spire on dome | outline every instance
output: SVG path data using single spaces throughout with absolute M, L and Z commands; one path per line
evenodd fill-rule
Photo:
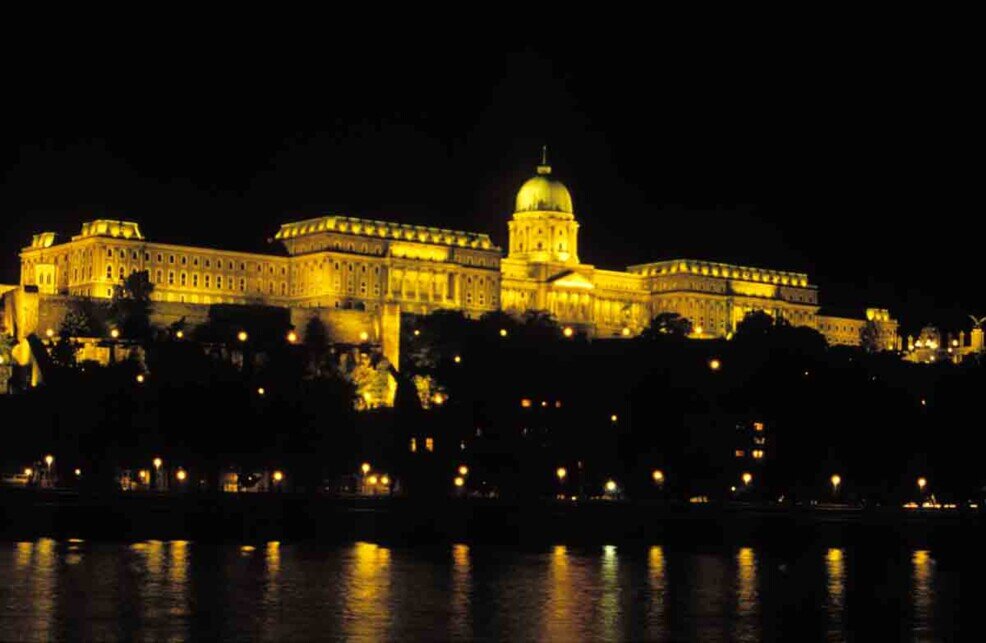
M 551 168 L 548 164 L 547 157 L 547 145 L 542 145 L 542 151 L 541 162 L 537 168 L 537 174 L 551 174 Z

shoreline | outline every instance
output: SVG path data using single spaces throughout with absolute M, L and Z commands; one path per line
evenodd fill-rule
M 443 499 L 437 502 L 406 498 L 331 497 L 288 494 L 165 494 L 141 493 L 89 496 L 69 491 L 1 490 L 0 495 L 0 540 L 46 537 L 101 540 L 186 539 L 201 541 L 289 540 L 308 541 L 374 540 L 418 544 L 445 542 L 486 542 L 509 545 L 547 543 L 606 543 L 680 540 L 702 544 L 821 541 L 836 544 L 859 538 L 916 544 L 979 537 L 986 521 L 979 510 L 907 510 L 895 507 L 801 506 L 728 503 L 698 505 L 635 501 L 582 501 L 570 503 L 550 499 L 518 503 L 486 499 Z

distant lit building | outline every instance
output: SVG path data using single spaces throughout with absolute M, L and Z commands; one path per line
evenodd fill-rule
M 192 325 L 206 321 L 211 307 L 255 305 L 285 308 L 299 333 L 313 315 L 324 321 L 334 341 L 370 347 L 395 367 L 399 364 L 400 312 L 426 314 L 443 309 L 458 310 L 473 318 L 498 310 L 514 313 L 543 310 L 565 325 L 593 337 L 634 337 L 659 313 L 675 313 L 690 320 L 695 338 L 728 337 L 748 312 L 759 311 L 820 331 L 833 344 L 860 345 L 862 329 L 870 322 L 878 328 L 879 348 L 896 349 L 897 324 L 885 309 L 867 309 L 867 320 L 819 315 L 818 291 L 805 273 L 741 266 L 704 260 L 672 259 L 633 265 L 622 271 L 600 269 L 579 261 L 578 223 L 570 193 L 543 158 L 535 176 L 523 184 L 516 196 L 505 258 L 487 234 L 340 216 L 326 216 L 281 224 L 269 252 L 258 253 L 171 244 L 148 240 L 134 221 L 96 220 L 84 223 L 79 234 L 59 243 L 54 232 L 39 232 L 22 252 L 20 284 L 0 289 L 4 303 L 0 326 L 13 335 L 16 345 L 9 359 L 21 364 L 32 362 L 26 337 L 57 333 L 72 300 L 108 300 L 124 277 L 145 270 L 153 287 L 153 322 L 163 326 L 182 319 Z M 392 403 L 394 383 L 360 394 L 368 406 Z M 87 351 L 105 350 L 99 337 Z
M 917 338 L 908 335 L 906 347 L 904 351 L 904 359 L 911 362 L 928 364 L 945 361 L 957 363 L 972 355 L 981 355 L 986 351 L 982 321 L 978 321 L 967 335 L 964 331 L 953 334 L 942 335 L 938 328 L 930 325 L 923 327 Z

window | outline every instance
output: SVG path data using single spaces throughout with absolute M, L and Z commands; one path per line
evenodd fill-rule
M 434 451 L 434 439 L 431 437 L 427 437 L 425 440 L 425 447 L 427 451 L 432 452 Z
M 158 253 L 156 256 L 156 261 L 158 262 L 162 262 L 162 254 Z
M 138 254 L 137 251 L 133 250 L 131 254 L 131 258 L 132 260 L 136 260 L 138 258 Z
M 211 261 L 210 259 L 206 259 L 205 258 L 204 265 L 206 268 L 210 268 L 211 266 Z
M 174 285 L 174 279 L 175 275 L 174 271 L 169 271 L 168 276 L 168 284 L 170 285 Z
M 245 279 L 240 278 L 239 283 L 239 288 L 241 292 L 245 292 Z
M 180 275 L 180 286 L 186 286 L 187 280 L 187 274 L 183 271 Z
M 119 258 L 123 259 L 124 257 L 125 259 L 125 251 L 122 249 L 120 249 L 119 252 Z
M 146 261 L 150 261 L 150 254 L 149 252 L 145 252 L 144 255 L 144 260 Z
M 187 256 L 182 256 L 181 259 L 181 265 L 187 265 Z
M 192 277 L 192 286 L 197 288 L 199 284 L 199 276 L 196 272 Z
M 108 279 L 112 279 L 113 272 L 112 271 L 112 265 L 107 264 L 106 269 L 106 278 Z
M 411 437 L 410 440 L 409 448 L 410 452 L 415 453 L 417 450 L 417 443 L 416 438 Z
M 216 278 L 216 287 L 217 289 L 221 289 L 223 285 L 223 279 L 221 275 L 217 275 Z
M 111 257 L 110 258 L 113 256 L 113 252 L 112 248 L 107 248 L 107 257 Z
M 175 256 L 173 255 L 169 255 L 169 264 L 174 264 L 175 262 Z
M 160 283 L 162 280 L 162 272 L 161 270 L 157 270 L 155 274 L 155 283 Z
M 210 288 L 211 286 L 211 282 L 210 284 L 211 278 L 208 274 L 204 276 L 204 287 L 206 288 Z

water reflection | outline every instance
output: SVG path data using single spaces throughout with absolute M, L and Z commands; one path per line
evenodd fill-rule
M 653 640 L 666 638 L 667 610 L 666 611 L 667 591 L 666 564 L 664 550 L 662 546 L 651 546 L 648 552 L 648 579 L 649 599 L 646 612 L 647 616 L 647 638 Z
M 470 558 L 470 547 L 465 544 L 457 544 L 452 547 L 451 597 L 450 595 L 451 621 L 449 627 L 450 633 L 453 638 L 468 639 L 472 637 L 471 609 L 471 580 L 472 572 Z
M 344 629 L 348 638 L 378 640 L 386 637 L 392 616 L 389 605 L 391 585 L 390 565 L 391 553 L 389 549 L 368 542 L 359 542 L 354 545 L 349 554 L 344 575 Z
M 911 593 L 911 603 L 913 607 L 914 633 L 923 637 L 929 635 L 928 628 L 933 620 L 933 614 L 935 594 L 934 579 L 934 571 L 935 562 L 927 550 L 915 550 L 912 555 L 912 560 L 913 577 Z
M 758 548 L 697 552 L 664 546 L 574 549 L 561 545 L 534 554 L 458 543 L 447 549 L 388 548 L 364 542 L 343 546 L 270 542 L 249 547 L 153 541 L 125 545 L 41 539 L 33 542 L 0 543 L 0 641 L 34 639 L 132 640 L 235 639 L 302 640 L 317 638 L 370 640 L 529 639 L 564 641 L 607 639 L 742 640 L 761 638 L 817 640 L 820 625 L 829 639 L 852 637 L 849 609 L 870 619 L 902 638 L 945 639 L 952 630 L 968 634 L 983 627 L 975 612 L 958 612 L 959 575 L 927 549 L 897 559 L 882 547 L 868 550 L 833 548 L 806 550 L 808 564 Z M 961 572 L 974 581 L 982 574 L 973 549 L 963 554 Z
M 757 581 L 757 563 L 756 556 L 752 548 L 744 547 L 739 550 L 736 558 L 737 570 L 736 603 L 736 612 L 737 616 L 736 635 L 737 640 L 755 640 L 760 639 L 758 621 L 760 599 Z
M 844 550 L 839 548 L 829 548 L 825 556 L 826 580 L 826 599 L 825 606 L 829 632 L 843 632 L 845 627 L 845 569 Z

